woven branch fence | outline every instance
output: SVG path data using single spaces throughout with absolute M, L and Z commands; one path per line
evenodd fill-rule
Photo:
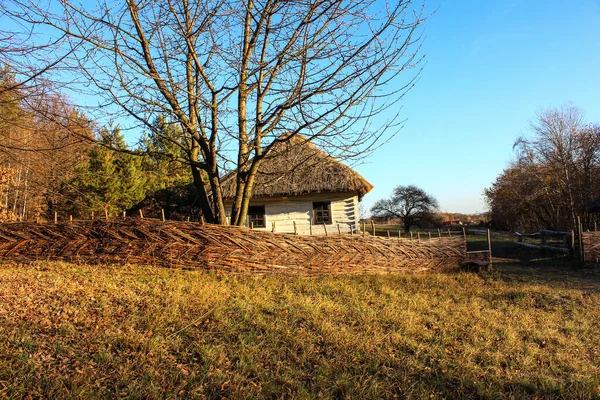
M 301 274 L 330 273 L 352 273 L 439 270 L 453 269 L 466 260 L 466 241 L 463 236 L 445 237 L 422 241 L 406 239 L 370 237 L 343 235 L 323 237 L 299 236 L 258 231 L 238 227 L 142 219 L 75 221 L 55 224 L 49 223 L 41 224 L 22 222 L 0 224 L 0 259 L 16 261 L 55 260 L 74 262 L 119 264 L 124 263 L 153 265 L 199 269 L 212 269 L 236 272 L 259 272 L 282 271 Z
M 584 253 L 584 262 L 596 263 L 600 264 L 600 231 L 596 232 L 582 232 L 582 238 Z

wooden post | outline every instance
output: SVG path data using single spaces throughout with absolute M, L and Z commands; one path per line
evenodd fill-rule
M 430 241 L 432 238 L 431 232 L 428 232 L 429 238 Z
M 141 219 L 143 219 L 144 218 L 142 209 L 139 209 L 140 220 Z
M 309 234 L 311 237 L 313 233 L 312 230 L 312 225 L 313 225 L 312 221 L 309 221 Z
M 563 237 L 563 246 L 568 249 L 569 247 L 569 245 L 568 234 L 563 234 L 562 239 Z
M 417 232 L 417 239 L 420 243 L 421 240 L 421 237 L 420 232 Z
M 203 226 L 205 223 L 205 219 L 203 215 L 200 216 L 200 221 Z
M 297 231 L 296 222 L 294 219 L 293 223 L 294 231 L 294 235 L 297 235 Z
M 363 221 L 362 226 L 362 236 L 365 237 L 366 231 L 365 221 L 364 223 Z
M 250 221 L 250 229 L 253 230 L 254 228 L 253 221 Z
M 187 222 L 190 222 L 190 218 L 189 215 L 187 218 Z
M 449 227 L 448 232 L 449 237 L 453 236 L 451 235 L 451 231 Z
M 274 220 L 272 223 L 272 232 L 275 233 L 276 229 L 276 223 Z
M 54 215 L 54 221 L 56 225 L 58 221 L 58 214 L 55 210 Z
M 328 236 L 327 227 L 326 229 L 326 225 L 324 222 L 323 224 L 325 235 L 326 236 Z
M 126 211 L 123 211 L 122 213 L 123 219 L 126 219 Z
M 341 232 L 340 225 L 338 222 L 337 225 L 338 234 L 341 235 Z
M 388 229 L 387 232 L 388 239 L 391 238 L 390 233 L 390 232 Z
M 73 220 L 73 216 L 71 215 L 69 215 L 69 221 L 72 222 Z
M 490 229 L 487 229 L 487 239 L 488 243 L 489 259 L 489 268 L 491 269 L 493 263 L 492 258 L 492 251 L 491 234 Z M 464 228 L 463 229 L 464 231 Z
M 165 216 L 164 209 L 161 208 L 161 217 L 162 221 L 165 221 Z
M 94 213 L 92 210 L 91 215 L 91 220 L 94 220 Z
M 401 231 L 399 228 L 398 233 L 398 238 L 401 239 L 402 238 Z
M 582 236 L 582 231 L 583 231 L 580 218 L 581 217 L 577 217 L 578 227 L 578 235 L 579 253 L 580 259 L 583 264 L 584 261 L 584 252 Z
M 543 246 L 545 246 L 547 242 L 547 240 L 546 233 L 544 232 L 540 232 L 541 244 Z
M 438 230 L 438 235 L 440 239 L 442 237 L 441 230 L 440 228 L 436 229 Z
M 466 230 L 463 226 L 462 231 L 463 229 L 463 236 L 465 240 L 466 243 Z M 488 230 L 488 236 L 489 234 L 489 228 Z
M 410 231 L 410 239 L 413 240 L 413 233 L 414 232 Z
M 105 208 L 104 212 L 105 214 L 105 219 L 108 220 L 108 212 Z
M 376 235 L 375 225 L 373 220 L 371 220 L 371 221 L 372 232 L 373 236 L 377 236 Z

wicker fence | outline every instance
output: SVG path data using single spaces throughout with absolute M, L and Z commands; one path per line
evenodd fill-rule
M 582 232 L 582 238 L 584 253 L 584 262 L 595 263 L 600 264 L 600 230 L 595 232 Z
M 438 270 L 455 268 L 466 259 L 466 242 L 463 236 L 445 237 L 424 241 L 406 239 L 369 237 L 342 235 L 323 237 L 298 236 L 255 231 L 244 228 L 193 223 L 153 220 L 128 219 L 116 220 L 73 221 L 55 224 L 17 223 L 0 224 L 0 259 L 16 261 L 55 260 L 90 263 L 122 263 L 145 264 L 173 267 L 212 269 L 237 272 L 249 271 L 256 272 L 282 271 L 307 274 L 320 273 L 349 273 Z

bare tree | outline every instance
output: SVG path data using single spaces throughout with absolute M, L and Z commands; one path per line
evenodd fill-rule
M 392 218 L 399 218 L 402 222 L 407 233 L 412 225 L 418 225 L 423 222 L 433 220 L 435 213 L 439 207 L 436 199 L 425 191 L 413 185 L 406 186 L 397 186 L 394 190 L 393 196 L 389 199 L 378 200 L 371 209 L 372 214 L 377 217 Z
M 485 192 L 486 197 L 495 221 L 506 228 L 519 230 L 526 229 L 535 230 L 542 228 L 569 230 L 577 227 L 577 216 L 581 217 L 584 224 L 592 226 L 592 217 L 586 210 L 586 205 L 600 194 L 600 132 L 598 127 L 585 123 L 582 111 L 570 105 L 559 108 L 546 110 L 538 114 L 538 118 L 532 125 L 532 134 L 516 141 L 517 160 L 508 167 Z
M 30 33 L 41 27 L 55 36 L 65 68 L 76 68 L 81 82 L 70 87 L 83 92 L 92 85 L 89 94 L 102 97 L 101 114 L 130 124 L 122 128 L 155 130 L 154 120 L 160 115 L 181 128 L 182 136 L 174 142 L 185 156 L 178 160 L 189 165 L 204 214 L 209 221 L 225 224 L 226 214 L 220 184 L 223 169 L 231 167 L 237 171 L 235 197 L 231 213 L 231 222 L 240 226 L 244 223 L 255 177 L 260 165 L 277 142 L 285 141 L 300 133 L 337 157 L 358 157 L 395 134 L 401 125 L 396 114 L 374 127 L 372 117 L 393 106 L 415 82 L 419 72 L 421 27 L 425 19 L 422 5 L 414 5 L 412 1 L 330 0 L 286 1 L 282 0 L 136 1 L 98 1 L 93 9 L 68 0 L 49 1 L 43 7 L 35 0 L 13 0 L 2 4 L 3 18 L 9 18 Z M 51 78 L 59 82 L 71 81 L 73 74 L 56 73 Z M 401 84 L 395 78 L 409 69 L 415 69 Z

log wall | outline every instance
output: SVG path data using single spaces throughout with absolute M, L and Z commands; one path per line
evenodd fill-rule
M 49 260 L 90 263 L 125 263 L 157 265 L 171 267 L 210 269 L 238 272 L 266 272 L 281 271 L 300 274 L 386 272 L 454 269 L 466 259 L 466 242 L 463 236 L 445 237 L 422 241 L 395 238 L 365 237 L 356 235 L 300 236 L 257 231 L 238 227 L 155 220 L 127 219 L 110 221 L 101 220 L 69 222 L 54 224 L 16 223 L 0 224 L 0 260 L 24 261 Z

